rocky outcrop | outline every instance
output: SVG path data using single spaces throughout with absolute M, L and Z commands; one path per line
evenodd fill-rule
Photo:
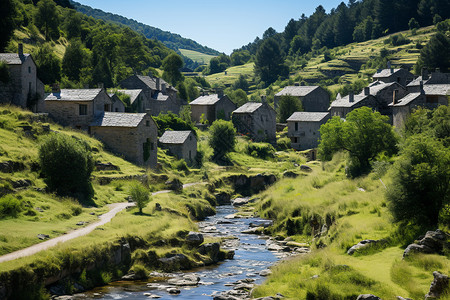
M 241 197 L 237 198 L 236 198 L 232 200 L 231 204 L 236 207 L 245 205 L 249 203 L 250 197 L 246 197 L 240 198 Z
M 183 184 L 179 179 L 175 178 L 174 179 L 166 181 L 165 184 L 166 188 L 170 190 L 178 192 L 182 191 L 183 187 Z
M 258 174 L 253 176 L 249 176 L 243 174 L 239 175 L 233 175 L 226 178 L 226 179 L 233 187 L 236 192 L 242 195 L 247 196 L 258 193 L 264 190 L 269 186 L 276 182 L 277 179 L 275 175 L 268 175 Z
M 208 256 L 211 260 L 204 263 L 208 264 L 217 263 L 220 259 L 221 261 L 220 252 L 220 244 L 218 243 L 208 243 L 202 245 L 198 248 L 198 252 L 202 255 Z
M 192 247 L 196 247 L 200 245 L 204 242 L 204 235 L 198 232 L 189 232 L 185 239 L 187 244 Z
M 299 176 L 299 174 L 292 171 L 286 171 L 283 173 L 283 177 L 286 178 L 295 178 Z
M 421 238 L 415 243 L 408 245 L 404 252 L 403 257 L 404 258 L 411 254 L 415 252 L 426 253 L 430 254 L 433 253 L 440 253 L 443 251 L 444 247 L 448 248 L 448 243 L 449 235 L 439 229 L 435 231 L 428 231 L 425 236 Z
M 219 192 L 214 195 L 216 200 L 217 205 L 230 205 L 231 203 L 231 194 L 228 192 Z
M 95 167 L 97 171 L 117 171 L 121 168 L 115 165 L 110 162 L 106 163 L 103 163 L 99 161 L 96 161 L 95 163 Z
M 449 277 L 446 275 L 440 273 L 440 272 L 434 271 L 436 272 L 433 272 L 434 279 L 432 283 L 431 284 L 429 292 L 425 295 L 425 300 L 430 299 L 438 299 L 441 295 L 443 293 L 448 290 L 449 290 Z
M 7 173 L 12 173 L 24 170 L 26 167 L 24 163 L 19 161 L 14 161 L 8 160 L 10 161 L 0 162 L 0 172 Z
M 347 252 L 348 255 L 352 255 L 356 252 L 363 250 L 367 250 L 367 249 L 372 247 L 381 246 L 387 243 L 387 241 L 383 239 L 379 240 L 372 240 L 369 239 L 361 241 L 359 243 L 351 247 Z
M 159 258 L 158 261 L 160 265 L 162 270 L 166 272 L 170 272 L 178 270 L 187 270 L 191 268 L 192 264 L 188 257 L 183 254 L 169 254 L 168 257 L 163 258 Z
M 356 300 L 382 300 L 382 299 L 374 295 L 370 294 L 362 294 L 358 296 Z

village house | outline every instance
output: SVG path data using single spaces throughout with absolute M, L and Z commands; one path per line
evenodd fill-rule
M 145 112 L 149 109 L 151 110 L 150 106 L 150 102 L 142 89 L 131 89 L 127 90 L 123 89 L 120 89 L 116 92 L 124 94 L 128 96 L 130 100 L 129 101 L 128 106 L 126 109 L 127 112 Z
M 263 141 L 272 143 L 276 143 L 276 113 L 274 109 L 264 101 L 263 103 L 253 102 L 248 102 L 232 112 L 232 121 L 238 133 L 250 136 L 255 141 Z
M 112 152 L 123 156 L 125 159 L 138 165 L 155 168 L 157 163 L 157 125 L 150 114 L 146 113 L 130 113 L 108 112 L 103 112 L 95 117 L 93 121 L 90 125 L 90 133 L 103 142 L 106 147 Z
M 372 77 L 374 81 L 380 81 L 386 83 L 392 83 L 396 82 L 406 88 L 407 84 L 414 80 L 414 75 L 410 72 L 407 70 L 401 68 L 395 69 L 391 68 L 389 63 L 387 69 L 377 70 L 377 71 Z
M 371 95 L 375 97 L 377 102 L 376 107 L 371 107 L 378 111 L 382 114 L 391 117 L 392 115 L 392 108 L 388 105 L 393 102 L 393 96 L 397 100 L 407 95 L 407 91 L 405 87 L 398 83 L 394 82 L 387 83 L 380 81 L 375 81 L 365 88 L 360 95 Z
M 112 103 L 112 107 L 111 111 L 114 112 L 125 112 L 125 106 L 124 104 L 116 94 L 112 93 L 108 93 L 108 95 L 111 99 Z
M 45 111 L 57 122 L 65 126 L 71 126 L 80 129 L 87 130 L 89 126 L 93 121 L 95 116 L 104 112 L 110 112 L 112 108 L 112 101 L 104 89 L 99 88 L 95 89 L 63 89 L 55 88 L 53 92 L 45 96 Z
M 140 89 L 144 92 L 147 103 L 137 109 L 138 112 L 146 111 L 146 109 L 150 109 L 153 116 L 155 116 L 161 113 L 174 112 L 172 113 L 179 114 L 182 106 L 187 104 L 186 100 L 178 98 L 177 89 L 169 84 L 161 78 L 150 76 L 134 75 L 122 80 L 119 84 L 119 86 L 124 89 Z
M 0 103 L 8 103 L 32 110 L 34 112 L 44 112 L 44 103 L 43 99 L 44 95 L 44 85 L 37 77 L 37 68 L 31 54 L 23 53 L 23 44 L 19 44 L 18 49 L 18 53 L 0 53 L 0 60 L 8 65 L 9 77 L 8 82 L 0 82 Z
M 431 85 L 444 84 L 450 84 L 450 73 L 443 73 L 438 69 L 437 69 L 433 72 L 430 74 L 426 68 L 423 68 L 420 76 L 413 81 L 408 84 L 407 87 L 408 92 L 412 93 L 416 93 L 420 92 L 421 83 L 424 86 Z
M 201 96 L 189 103 L 191 107 L 191 116 L 192 120 L 196 123 L 201 123 L 201 121 L 206 121 L 210 124 L 218 119 L 230 120 L 232 112 L 236 109 L 236 105 L 228 98 L 228 96 L 223 94 L 220 90 L 218 94 L 213 94 L 209 95 Z
M 197 138 L 193 131 L 172 131 L 168 130 L 159 138 L 159 142 L 162 148 L 168 149 L 170 154 L 175 156 L 179 159 L 184 159 L 187 163 L 191 165 L 195 162 L 195 158 L 197 154 Z
M 283 90 L 276 94 L 275 93 L 274 102 L 275 108 L 277 108 L 281 97 L 284 96 L 292 96 L 297 97 L 301 100 L 303 110 L 307 112 L 326 112 L 329 107 L 330 103 L 330 99 L 329 95 L 322 87 L 318 86 L 304 86 L 296 85 L 294 86 L 286 86 Z
M 416 108 L 421 107 L 432 109 L 436 108 L 440 105 L 448 105 L 448 98 L 450 95 L 450 84 L 424 85 L 423 86 L 423 82 L 420 86 L 420 92 L 416 93 L 411 93 L 400 99 L 393 101 L 390 105 L 393 110 L 393 125 L 397 128 L 401 128 L 404 126 L 405 122 L 408 117 Z
M 366 91 L 363 93 L 358 95 L 354 95 L 354 93 L 350 93 L 350 94 L 344 97 L 338 98 L 332 102 L 329 109 L 332 118 L 334 116 L 338 116 L 341 118 L 345 118 L 348 113 L 355 109 L 366 106 L 376 109 L 378 103 L 375 97 Z
M 294 112 L 287 120 L 288 132 L 288 136 L 291 140 L 291 145 L 293 149 L 300 150 L 304 150 L 316 148 L 318 147 L 320 136 L 320 126 L 326 123 L 330 118 L 330 113 L 326 112 Z

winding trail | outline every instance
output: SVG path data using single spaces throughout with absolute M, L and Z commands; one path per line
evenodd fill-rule
M 28 256 L 32 255 L 55 246 L 59 243 L 63 243 L 68 241 L 88 234 L 98 227 L 110 222 L 113 217 L 118 213 L 123 210 L 135 206 L 135 203 L 123 202 L 125 203 L 117 203 L 109 204 L 108 207 L 110 207 L 110 211 L 104 214 L 99 216 L 99 221 L 90 224 L 85 227 L 71 231 L 71 232 L 31 246 L 2 256 L 0 256 L 0 263 L 1 263 Z M 200 182 L 196 183 L 183 184 L 183 188 L 205 183 Z M 171 192 L 171 190 L 164 190 L 152 193 L 152 195 L 167 193 Z

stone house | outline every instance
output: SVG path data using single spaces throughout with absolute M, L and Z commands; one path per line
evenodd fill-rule
M 51 93 L 46 95 L 45 100 L 45 104 L 46 112 L 57 122 L 65 126 L 71 126 L 80 129 L 87 130 L 89 126 L 93 121 L 95 116 L 112 110 L 112 101 L 104 89 L 99 88 L 97 89 L 56 89 Z
M 232 112 L 232 121 L 238 133 L 250 136 L 254 141 L 263 141 L 272 143 L 276 143 L 276 112 L 272 107 L 265 102 L 261 103 L 255 102 L 248 102 Z
M 419 107 L 424 107 L 429 109 L 433 109 L 441 105 L 448 105 L 448 98 L 450 95 L 450 84 L 428 85 L 423 85 L 423 83 L 420 87 L 420 92 L 416 93 L 411 93 L 400 99 L 393 101 L 390 105 L 393 111 L 393 125 L 397 128 L 402 128 L 404 125 L 406 120 L 413 110 Z
M 150 109 L 150 102 L 142 89 L 130 89 L 128 90 L 124 89 L 120 89 L 116 91 L 123 94 L 124 94 L 130 97 L 130 101 L 129 105 L 126 109 L 127 112 L 148 112 L 146 111 Z
M 150 114 L 144 113 L 130 113 L 108 112 L 104 112 L 95 116 L 90 126 L 90 133 L 103 142 L 109 151 L 122 155 L 126 159 L 138 165 L 155 168 L 157 163 L 157 125 Z
M 400 84 L 396 82 L 385 83 L 381 81 L 377 81 L 372 83 L 367 87 L 365 87 L 363 91 L 360 95 L 371 95 L 375 97 L 377 102 L 376 107 L 372 107 L 384 115 L 392 117 L 392 108 L 388 105 L 393 102 L 393 98 L 394 96 L 397 100 L 407 95 L 407 91 L 405 87 Z
M 177 92 L 178 93 L 177 89 L 162 79 L 157 77 L 138 75 L 134 75 L 122 80 L 119 84 L 120 87 L 126 89 L 142 89 L 148 102 L 148 103 L 144 105 L 144 110 L 149 109 L 151 110 L 151 114 L 155 116 L 161 113 L 173 112 L 178 115 L 182 106 L 187 104 L 186 100 L 178 98 Z M 137 111 L 141 112 L 140 106 Z
M 380 81 L 386 83 L 392 83 L 396 82 L 406 88 L 407 84 L 414 80 L 414 75 L 407 70 L 399 68 L 400 69 L 395 69 L 388 67 L 390 68 L 379 70 L 377 70 L 377 71 L 372 77 L 374 81 Z
M 429 73 L 427 69 L 423 67 L 421 75 L 413 81 L 408 84 L 407 87 L 408 92 L 412 93 L 416 93 L 420 92 L 421 84 L 424 86 L 428 85 L 445 84 L 450 84 L 450 73 L 441 73 L 439 69 L 435 70 L 435 72 L 433 72 Z
M 376 109 L 378 103 L 375 97 L 366 92 L 362 94 L 356 95 L 352 93 L 344 97 L 338 98 L 332 102 L 329 109 L 332 118 L 334 116 L 338 116 L 341 118 L 345 118 L 348 113 L 353 110 L 361 107 L 366 106 Z
M 189 103 L 191 107 L 191 116 L 192 120 L 196 123 L 200 123 L 201 119 L 207 120 L 209 124 L 213 123 L 217 119 L 231 120 L 231 113 L 236 109 L 236 105 L 225 95 L 221 91 L 217 94 L 201 96 Z
M 195 134 L 191 131 L 171 131 L 167 130 L 159 139 L 159 142 L 162 148 L 168 149 L 170 154 L 174 155 L 179 159 L 184 159 L 188 164 L 192 164 L 195 162 L 195 158 L 197 154 L 197 138 Z
M 300 150 L 304 150 L 316 148 L 318 147 L 320 136 L 320 126 L 326 123 L 331 117 L 330 113 L 326 112 L 294 112 L 287 120 L 288 132 L 287 136 L 291 139 L 291 145 L 293 149 Z
M 10 81 L 6 83 L 0 82 L 0 103 L 8 103 L 32 110 L 34 112 L 44 112 L 44 103 L 43 99 L 45 91 L 44 90 L 44 85 L 37 77 L 37 68 L 31 54 L 23 53 L 23 44 L 19 44 L 18 53 L 0 53 L 0 60 L 7 64 L 10 77 Z
M 283 96 L 293 96 L 297 97 L 301 100 L 302 106 L 304 111 L 309 112 L 325 112 L 328 110 L 330 103 L 330 99 L 329 95 L 322 87 L 318 86 L 301 86 L 297 85 L 295 86 L 287 86 L 281 91 L 275 95 L 274 100 L 275 108 L 277 108 L 279 100 Z
M 125 112 L 125 106 L 124 104 L 116 94 L 112 93 L 108 93 L 108 95 L 111 99 L 112 103 L 112 107 L 111 111 L 114 112 Z

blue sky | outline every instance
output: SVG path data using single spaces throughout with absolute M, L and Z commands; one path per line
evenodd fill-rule
M 196 0 L 164 0 L 160 1 L 148 0 L 75 0 L 89 6 L 137 20 L 142 23 L 192 39 L 201 44 L 229 54 L 234 50 L 254 40 L 257 36 L 261 37 L 266 28 L 272 27 L 278 32 L 283 31 L 290 18 L 299 19 L 302 13 L 309 17 L 318 5 L 322 5 L 328 13 L 332 8 L 336 8 L 342 0 L 238 0 L 218 1 Z

